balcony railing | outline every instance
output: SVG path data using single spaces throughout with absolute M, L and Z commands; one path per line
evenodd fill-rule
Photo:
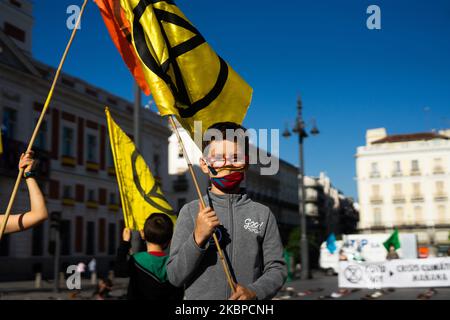
M 414 194 L 413 196 L 412 194 L 411 201 L 411 202 L 415 203 L 419 202 L 423 202 L 424 200 L 424 199 L 423 195 L 419 194 Z
M 447 194 L 443 193 L 438 193 L 434 195 L 434 200 L 438 202 L 445 201 L 447 201 L 448 197 Z
M 433 173 L 434 174 L 444 174 L 445 172 L 444 168 L 440 166 L 436 166 L 435 168 L 434 166 Z
M 411 169 L 410 175 L 413 176 L 417 176 L 421 175 L 421 171 L 418 169 L 413 169 L 412 171 Z
M 0 156 L 0 175 L 9 177 L 13 177 L 17 176 L 18 170 L 18 166 L 21 154 L 26 151 L 27 144 L 16 140 L 10 139 L 3 137 L 3 152 Z M 50 170 L 50 155 L 47 151 L 37 148 L 32 148 L 35 153 L 34 157 L 38 160 L 35 169 L 38 174 L 39 178 L 45 180 L 49 178 Z
M 99 164 L 95 162 L 89 161 L 87 161 L 86 164 L 86 170 L 92 172 L 98 172 L 99 170 Z
M 400 195 L 395 195 L 394 197 L 393 195 L 392 202 L 395 204 L 399 204 L 404 203 L 406 202 L 405 197 L 406 196 Z
M 370 178 L 379 178 L 381 176 L 380 173 L 381 172 L 375 171 L 374 171 L 370 173 Z
M 379 204 L 383 203 L 383 199 L 379 196 L 374 196 L 370 198 L 370 203 L 373 204 Z
M 402 171 L 401 171 L 396 170 L 392 172 L 392 177 L 399 177 L 403 176 L 403 175 Z
M 76 165 L 76 160 L 73 156 L 69 156 L 63 155 L 61 159 L 61 162 L 63 166 L 71 167 L 75 167 Z

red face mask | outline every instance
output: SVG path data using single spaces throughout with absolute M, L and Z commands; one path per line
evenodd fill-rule
M 244 179 L 244 173 L 239 171 L 238 171 L 222 177 L 215 178 L 211 178 L 211 180 L 215 187 L 224 192 L 229 192 L 237 188 Z

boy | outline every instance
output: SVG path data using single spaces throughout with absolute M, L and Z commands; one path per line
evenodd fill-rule
M 186 299 L 218 300 L 238 300 L 271 299 L 283 285 L 287 275 L 287 271 L 283 255 L 283 250 L 276 221 L 269 208 L 250 199 L 240 185 L 248 168 L 248 140 L 242 127 L 233 123 L 217 123 L 207 130 L 207 134 L 213 131 L 221 133 L 222 138 L 204 142 L 203 149 L 206 159 L 200 159 L 202 171 L 210 177 L 212 185 L 204 198 L 209 207 L 202 209 L 198 200 L 185 205 L 180 212 L 171 246 L 170 255 L 167 267 L 168 279 L 176 286 L 185 288 Z M 233 295 L 211 237 L 215 231 L 236 284 L 236 291 Z M 227 130 L 243 135 L 244 139 L 227 138 Z M 238 142 L 244 140 L 244 146 Z
M 5 230 L 5 234 L 18 232 L 26 230 L 43 222 L 48 218 L 48 213 L 43 195 L 35 178 L 35 173 L 33 170 L 35 163 L 33 156 L 33 152 L 21 155 L 19 165 L 19 169 L 24 169 L 24 176 L 29 191 L 29 195 L 31 206 L 31 211 L 21 214 L 10 215 L 7 222 Z M 0 215 L 0 225 L 3 223 L 4 215 Z
M 144 229 L 141 233 L 147 244 L 147 252 L 141 252 L 132 254 L 127 262 L 127 256 L 130 249 L 131 231 L 126 227 L 123 232 L 123 239 L 118 250 L 117 259 L 115 269 L 115 276 L 120 277 L 130 277 L 127 298 L 131 300 L 139 299 L 156 300 L 181 300 L 183 297 L 183 290 L 175 287 L 167 281 L 166 265 L 168 257 L 163 251 L 169 246 L 173 231 L 173 223 L 167 215 L 159 213 L 153 213 L 146 221 L 144 225 Z

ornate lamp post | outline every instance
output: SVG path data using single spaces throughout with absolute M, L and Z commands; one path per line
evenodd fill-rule
M 301 239 L 300 243 L 301 251 L 301 279 L 305 280 L 309 278 L 309 256 L 307 234 L 307 225 L 305 207 L 305 196 L 304 173 L 304 154 L 303 147 L 304 139 L 308 137 L 308 135 L 305 129 L 306 127 L 302 114 L 303 108 L 301 99 L 299 96 L 297 106 L 297 116 L 296 123 L 292 131 L 299 136 L 299 174 L 298 178 L 299 182 L 299 212 L 301 221 Z M 312 130 L 311 128 L 310 134 L 314 136 L 319 134 L 319 130 L 314 122 Z M 288 138 L 292 135 L 288 127 L 287 127 L 283 133 L 283 137 Z

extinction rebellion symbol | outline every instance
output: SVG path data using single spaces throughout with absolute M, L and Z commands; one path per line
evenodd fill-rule
M 359 266 L 351 265 L 344 270 L 344 275 L 347 280 L 352 283 L 358 283 L 362 278 L 363 273 L 362 272 L 361 268 Z

